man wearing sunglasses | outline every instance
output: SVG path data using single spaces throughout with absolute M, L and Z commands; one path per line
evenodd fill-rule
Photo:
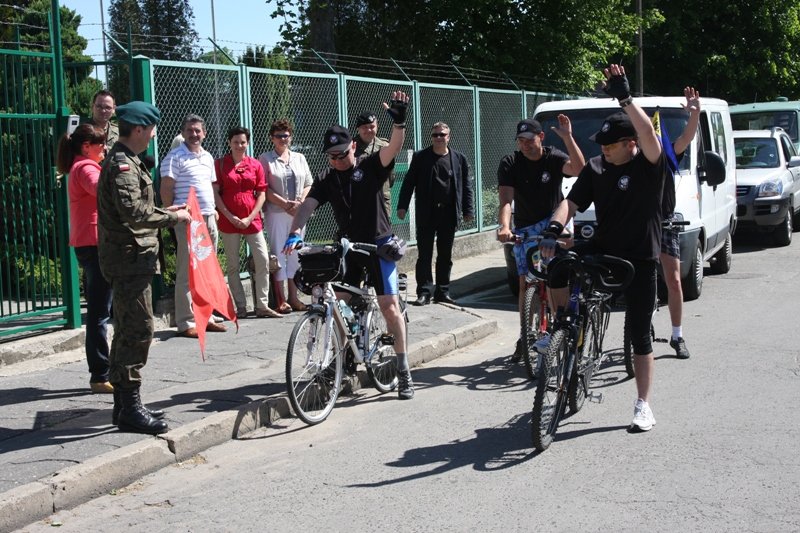
M 599 131 L 589 138 L 601 146 L 602 154 L 591 159 L 580 173 L 567 198 L 558 205 L 544 234 L 549 237 L 541 242 L 542 257 L 553 256 L 557 236 L 577 210 L 584 211 L 594 202 L 598 226 L 592 239 L 575 247 L 577 253 L 602 253 L 620 257 L 631 262 L 636 270 L 633 279 L 624 292 L 626 304 L 625 323 L 632 339 L 637 396 L 630 432 L 649 431 L 656 423 L 649 404 L 654 368 L 654 359 L 650 333 L 650 327 L 656 299 L 656 268 L 661 249 L 662 197 L 667 167 L 663 149 L 649 118 L 631 96 L 628 82 L 623 66 L 613 64 L 604 71 L 606 79 L 605 92 L 618 100 L 622 110 L 607 117 Z M 567 286 L 565 279 L 551 281 L 551 286 Z
M 357 159 L 361 159 L 381 150 L 389 144 L 388 140 L 377 136 L 378 126 L 377 115 L 370 111 L 365 111 L 358 115 L 355 122 L 357 135 L 354 139 L 356 143 L 355 155 Z M 391 188 L 395 180 L 395 175 L 393 170 L 388 180 L 384 184 L 383 190 L 385 207 L 387 213 L 391 218 Z
M 300 231 L 316 208 L 327 203 L 331 204 L 340 234 L 355 242 L 385 244 L 394 237 L 389 217 L 384 207 L 383 185 L 388 180 L 394 165 L 394 159 L 401 151 L 405 135 L 405 121 L 409 98 L 403 91 L 394 91 L 389 102 L 382 104 L 393 121 L 392 135 L 386 147 L 360 160 L 355 157 L 356 143 L 346 128 L 337 125 L 330 128 L 324 133 L 323 150 L 329 158 L 329 166 L 320 173 L 305 199 L 300 205 L 291 225 L 292 230 L 284 246 L 284 253 L 291 253 L 302 245 Z M 405 323 L 400 311 L 398 296 L 398 276 L 395 262 L 373 255 L 366 257 L 354 253 L 347 255 L 347 273 L 343 282 L 355 285 L 360 285 L 364 270 L 368 269 L 380 308 L 390 333 L 394 336 L 394 347 L 397 357 L 399 383 L 398 394 L 400 399 L 412 399 L 414 392 L 406 350 Z
M 407 174 L 403 181 L 397 208 L 397 216 L 404 220 L 412 195 L 415 190 L 415 215 L 418 258 L 416 263 L 417 305 L 429 305 L 432 296 L 436 303 L 456 304 L 449 294 L 450 275 L 452 266 L 452 250 L 457 224 L 462 217 L 470 223 L 474 218 L 473 188 L 466 157 L 461 153 L 449 148 L 450 127 L 442 122 L 436 122 L 431 129 L 432 145 L 414 154 Z M 437 243 L 436 276 L 435 290 L 432 290 L 434 281 L 431 269 L 434 239 Z

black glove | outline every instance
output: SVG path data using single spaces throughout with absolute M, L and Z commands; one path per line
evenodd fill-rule
M 387 112 L 395 124 L 400 125 L 405 124 L 406 120 L 406 116 L 408 105 L 408 103 L 398 100 L 390 100 L 390 106 L 387 110 Z
M 551 221 L 542 233 L 542 237 L 546 239 L 551 239 L 555 241 L 560 237 L 564 230 L 564 225 L 557 221 Z
M 603 91 L 610 96 L 620 101 L 624 100 L 630 97 L 630 88 L 628 80 L 625 75 L 614 75 L 606 81 Z

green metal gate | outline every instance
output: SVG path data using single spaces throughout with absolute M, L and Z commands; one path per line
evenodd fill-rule
M 63 84 L 61 79 L 60 48 L 51 45 L 51 53 L 0 49 L 0 337 L 48 327 L 66 325 L 72 328 L 80 324 L 74 261 L 67 247 L 68 224 L 65 184 L 56 178 L 54 166 L 56 141 L 63 112 Z M 59 27 L 51 23 L 51 42 L 60 42 Z

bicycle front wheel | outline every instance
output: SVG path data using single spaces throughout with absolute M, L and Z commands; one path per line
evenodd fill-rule
M 568 402 L 570 410 L 573 414 L 579 412 L 585 402 L 587 390 L 600 355 L 597 315 L 597 311 L 593 309 L 587 311 L 582 331 L 582 338 L 577 353 L 576 363 L 573 367 L 572 375 L 568 391 Z
M 552 335 L 547 354 L 542 356 L 537 382 L 537 386 L 532 414 L 532 434 L 534 447 L 539 451 L 543 451 L 547 449 L 554 439 L 561 418 L 564 412 L 566 404 L 570 361 L 569 335 L 567 329 L 558 329 Z
M 522 357 L 529 379 L 536 380 L 536 370 L 538 355 L 534 346 L 541 334 L 539 330 L 541 319 L 541 300 L 539 292 L 538 282 L 527 287 L 525 293 L 524 300 L 525 304 L 523 314 L 521 337 L 524 341 Z
M 383 336 L 390 334 L 385 320 L 379 309 L 373 308 L 367 317 L 368 337 L 365 349 L 375 351 L 366 362 L 367 372 L 375 388 L 382 393 L 390 392 L 398 386 L 397 366 L 397 356 L 393 345 L 383 344 L 381 340 Z M 400 300 L 401 313 L 404 309 L 405 303 Z M 407 327 L 406 332 L 406 342 L 407 340 Z
M 339 330 L 331 322 L 329 330 L 326 326 L 325 315 L 319 311 L 309 311 L 303 315 L 293 328 L 287 349 L 286 364 L 286 380 L 288 397 L 297 417 L 307 424 L 313 425 L 324 421 L 333 409 L 341 389 L 343 362 L 343 344 Z

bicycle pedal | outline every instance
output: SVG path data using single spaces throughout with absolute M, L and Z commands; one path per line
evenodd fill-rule
M 670 341 L 666 338 L 654 338 L 653 341 L 657 343 L 667 343 Z
M 395 343 L 394 335 L 388 333 L 384 333 L 379 337 L 381 344 L 382 344 L 386 346 L 393 346 Z
M 603 402 L 603 393 L 597 392 L 589 392 L 587 395 L 587 399 L 591 402 L 599 404 Z

